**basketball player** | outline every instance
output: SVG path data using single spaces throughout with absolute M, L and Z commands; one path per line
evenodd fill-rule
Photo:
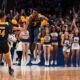
M 9 23 L 7 22 L 5 22 L 5 16 L 3 11 L 0 11 L 0 60 L 3 53 L 4 54 L 6 62 L 8 63 L 9 73 L 11 75 L 13 75 L 14 71 L 12 68 L 12 65 L 10 57 L 10 50 L 9 46 L 8 39 L 9 32 L 13 29 L 16 30 L 14 29 L 18 29 L 17 28 L 9 26 Z
M 41 35 L 41 28 L 39 28 L 39 33 L 38 34 L 37 41 L 34 52 L 34 60 L 30 63 L 34 64 L 36 64 L 40 63 L 40 59 L 41 47 L 40 39 Z
M 33 54 L 33 52 L 35 48 L 37 41 L 38 34 L 39 30 L 40 25 L 41 27 L 41 23 L 42 19 L 44 19 L 48 20 L 46 17 L 40 14 L 35 10 L 34 9 L 32 13 L 29 17 L 29 25 L 30 39 L 30 49 L 32 56 Z
M 42 47 L 44 42 L 44 30 L 45 32 L 44 28 L 40 28 L 38 35 L 38 40 L 36 44 L 34 56 L 34 59 L 35 57 L 36 61 L 35 60 L 31 62 L 34 64 L 39 64 L 40 62 L 41 50 Z

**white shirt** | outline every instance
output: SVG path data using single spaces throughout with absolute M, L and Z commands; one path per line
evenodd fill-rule
M 17 41 L 15 34 L 9 34 L 8 39 L 10 42 L 11 43 L 11 47 L 13 47 L 13 43 Z

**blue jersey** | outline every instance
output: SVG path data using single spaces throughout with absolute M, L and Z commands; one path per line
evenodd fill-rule
M 41 24 L 41 18 L 37 18 L 39 19 L 32 19 L 32 21 L 30 23 L 30 27 L 33 28 L 37 28 L 38 27 L 39 28 Z

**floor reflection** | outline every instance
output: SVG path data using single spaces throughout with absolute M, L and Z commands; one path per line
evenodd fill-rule
M 74 70 L 75 69 L 71 70 L 70 69 L 68 70 L 63 69 L 63 70 L 58 69 L 60 70 L 56 69 L 52 68 L 53 69 L 46 67 L 47 68 L 43 67 L 27 67 L 29 68 L 25 67 L 26 68 L 17 67 L 19 68 L 15 68 L 15 71 L 14 76 L 9 76 L 7 69 L 8 68 L 6 68 L 1 69 L 0 67 L 1 71 L 0 69 L 0 80 L 80 80 L 80 69 Z

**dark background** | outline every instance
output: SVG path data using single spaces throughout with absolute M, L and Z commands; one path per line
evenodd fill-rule
M 20 9 L 25 8 L 23 9 L 34 8 L 38 8 L 40 12 L 41 10 L 43 13 L 43 10 L 46 14 L 46 12 L 49 13 L 54 14 L 52 13 L 58 12 L 56 13 L 60 12 L 58 13 L 62 12 L 63 13 L 67 12 L 74 7 L 77 9 L 79 9 L 80 1 L 80 0 L 7 0 L 7 7 L 6 5 L 7 10 L 14 9 L 15 8 L 19 10 Z M 3 1 L 6 1 L 4 0 L 0 0 L 0 8 L 2 8 L 2 5 Z

